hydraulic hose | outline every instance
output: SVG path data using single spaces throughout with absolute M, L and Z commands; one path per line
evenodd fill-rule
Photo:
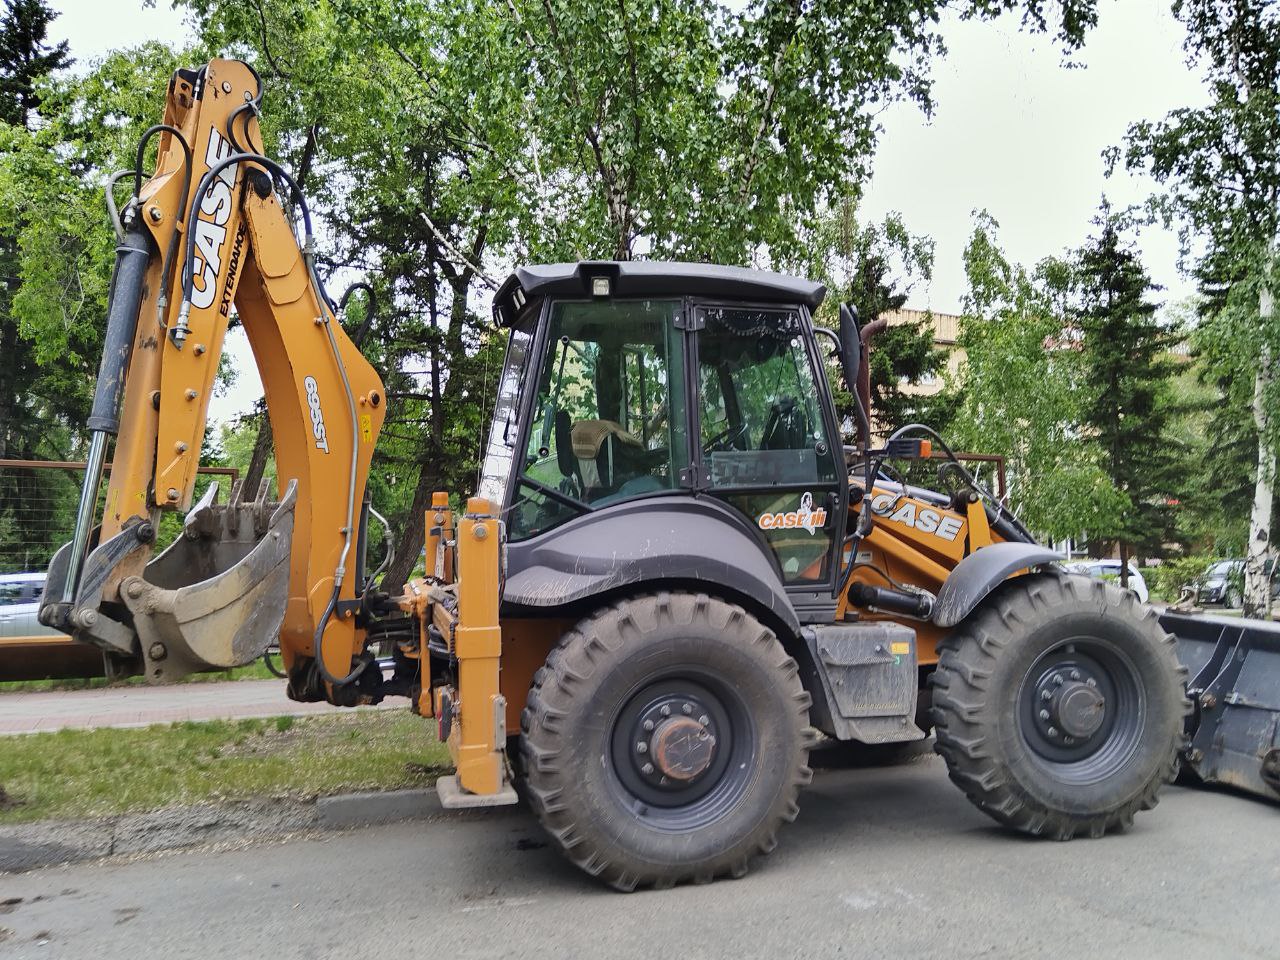
M 253 163 L 264 167 L 288 186 L 302 216 L 305 239 L 301 247 L 303 259 L 317 302 L 319 313 L 316 321 L 324 327 L 328 342 L 346 397 L 352 440 L 348 476 L 346 520 L 342 530 L 344 541 L 334 576 L 333 591 L 319 620 L 313 639 L 314 658 L 323 680 L 335 686 L 344 686 L 356 679 L 365 670 L 366 662 L 362 661 L 347 675 L 339 677 L 329 671 L 323 658 L 323 633 L 336 608 L 346 573 L 346 564 L 353 542 L 359 450 L 357 441 L 359 426 L 355 398 L 333 329 L 333 302 L 329 297 L 316 270 L 314 251 L 315 244 L 311 216 L 305 197 L 293 177 L 276 162 L 258 153 L 233 153 L 210 166 L 199 182 L 188 211 L 188 221 L 195 216 L 195 208 L 210 188 L 215 177 L 228 167 L 243 162 Z M 179 350 L 189 331 L 188 322 L 194 285 L 195 232 L 187 230 L 183 258 L 182 289 L 183 296 L 177 320 L 169 334 Z
M 176 139 L 183 151 L 184 163 L 184 178 L 181 196 L 185 199 L 189 196 L 193 167 L 193 155 L 189 144 L 179 128 L 168 124 L 157 124 L 147 129 L 140 139 L 135 156 L 134 178 L 135 182 L 134 193 L 135 200 L 140 196 L 143 161 L 146 147 L 151 137 L 160 132 L 168 132 Z M 168 293 L 172 284 L 172 274 L 179 237 L 184 231 L 185 217 L 177 223 L 170 237 L 162 267 L 162 279 L 157 304 L 157 325 L 165 330 L 168 304 Z

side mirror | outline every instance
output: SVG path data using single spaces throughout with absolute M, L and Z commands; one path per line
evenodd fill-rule
M 844 376 L 847 387 L 856 397 L 858 389 L 858 382 L 862 359 L 862 344 L 857 321 L 857 311 L 852 304 L 840 304 L 838 333 L 841 349 L 841 357 Z

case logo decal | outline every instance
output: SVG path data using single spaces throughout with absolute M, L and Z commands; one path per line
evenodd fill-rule
M 788 512 L 764 513 L 757 520 L 759 528 L 763 530 L 794 529 L 805 529 L 812 535 L 819 529 L 825 526 L 827 515 L 825 508 L 820 507 L 814 510 L 812 493 L 804 492 L 798 509 Z
M 902 503 L 886 520 L 912 527 L 921 532 L 932 534 L 944 540 L 954 541 L 963 527 L 963 520 L 953 515 L 945 515 L 939 511 L 922 506 L 917 511 L 917 504 L 908 501 Z M 872 498 L 872 508 L 879 515 L 883 516 L 901 498 L 893 494 L 882 493 Z

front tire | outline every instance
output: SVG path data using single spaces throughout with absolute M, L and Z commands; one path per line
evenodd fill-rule
M 1063 839 L 1085 834 L 1095 837 L 1130 826 L 1136 812 L 1154 807 L 1159 789 L 1175 775 L 1189 703 L 1184 693 L 1185 672 L 1176 659 L 1175 640 L 1161 629 L 1156 613 L 1116 586 L 1078 576 L 1046 574 L 1020 576 L 1004 583 L 939 646 L 940 662 L 932 678 L 937 749 L 947 762 L 950 777 L 977 807 L 1001 823 L 1027 833 Z
M 545 828 L 571 862 L 620 890 L 743 875 L 753 854 L 772 851 L 778 827 L 796 817 L 798 790 L 812 778 L 807 762 L 809 697 L 800 683 L 797 666 L 771 632 L 741 608 L 704 594 L 663 593 L 632 598 L 598 612 L 566 634 L 537 673 L 523 714 L 521 743 L 529 801 Z

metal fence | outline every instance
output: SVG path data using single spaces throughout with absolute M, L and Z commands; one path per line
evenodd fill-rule
M 71 538 L 85 465 L 82 461 L 0 460 L 0 574 L 45 571 L 54 552 Z M 230 486 L 239 476 L 238 469 L 225 467 L 200 467 L 196 490 L 197 497 L 215 478 L 222 484 L 222 500 L 229 496 Z M 166 544 L 179 533 L 181 517 L 166 514 L 159 531 L 159 547 Z M 107 483 L 105 479 L 99 492 L 98 512 L 100 516 Z

